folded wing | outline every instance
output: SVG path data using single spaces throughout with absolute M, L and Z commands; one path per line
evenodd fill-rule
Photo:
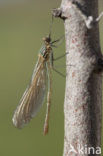
M 32 79 L 29 86 L 27 88 L 22 97 L 20 101 L 20 103 L 17 108 L 15 112 L 12 121 L 13 119 L 13 123 L 17 128 L 21 128 L 30 121 L 30 119 L 34 117 L 39 110 L 42 105 L 42 104 L 44 100 L 46 89 L 46 76 L 47 78 L 46 71 L 46 63 L 44 62 L 40 62 L 39 64 L 39 60 L 37 64 L 35 67 L 33 74 Z

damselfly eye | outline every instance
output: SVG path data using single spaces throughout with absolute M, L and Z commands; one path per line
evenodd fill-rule
M 43 40 L 44 41 L 48 43 L 50 43 L 51 39 L 50 37 L 44 37 Z
M 50 37 L 46 37 L 46 41 L 50 43 L 51 39 Z

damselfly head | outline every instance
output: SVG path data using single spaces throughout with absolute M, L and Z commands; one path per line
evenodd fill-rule
M 46 36 L 48 37 L 44 37 L 43 40 L 44 42 L 49 43 L 51 42 L 51 40 L 50 36 Z

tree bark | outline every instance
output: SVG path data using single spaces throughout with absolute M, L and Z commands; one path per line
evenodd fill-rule
M 66 50 L 69 54 L 66 55 L 66 81 L 65 98 L 64 107 L 65 125 L 64 130 L 65 128 L 64 141 L 64 152 L 63 156 L 85 156 L 100 155 L 96 148 L 101 146 L 101 115 L 102 107 L 101 109 L 102 101 L 102 75 L 98 67 L 98 60 L 102 57 L 101 53 L 99 37 L 99 30 L 98 23 L 92 23 L 89 28 L 87 20 L 92 17 L 92 20 L 96 19 L 98 15 L 98 0 L 62 0 L 61 7 L 59 8 L 60 12 L 58 16 L 64 20 L 65 32 L 66 46 Z M 90 147 L 94 147 L 91 150 Z

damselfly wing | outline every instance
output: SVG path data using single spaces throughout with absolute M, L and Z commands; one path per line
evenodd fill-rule
M 51 75 L 50 77 L 51 69 L 52 61 L 54 61 L 50 58 L 52 58 L 52 47 L 51 49 L 52 43 L 50 37 L 50 36 L 43 39 L 45 44 L 44 45 L 41 49 L 39 54 L 37 63 L 34 69 L 33 75 L 30 83 L 23 95 L 17 108 L 14 113 L 13 119 L 13 123 L 17 128 L 21 128 L 30 121 L 30 119 L 34 117 L 39 110 L 43 103 L 46 91 L 46 83 L 48 80 L 48 87 L 47 104 L 47 112 L 46 116 L 44 129 L 44 133 L 47 133 L 48 129 L 49 109 L 50 102 L 51 88 Z
M 35 67 L 37 68 L 35 72 L 35 68 L 34 70 L 35 74 L 34 72 L 32 80 L 30 84 L 27 88 L 22 97 L 20 101 L 20 103 L 17 108 L 14 114 L 13 118 L 13 122 L 15 126 L 19 128 L 23 127 L 23 125 L 29 122 L 31 118 L 35 116 L 43 102 L 44 96 L 45 96 L 46 84 L 46 71 L 45 64 L 43 61 L 42 63 L 38 62 L 37 66 Z M 39 59 L 38 61 L 40 61 L 40 57 Z

